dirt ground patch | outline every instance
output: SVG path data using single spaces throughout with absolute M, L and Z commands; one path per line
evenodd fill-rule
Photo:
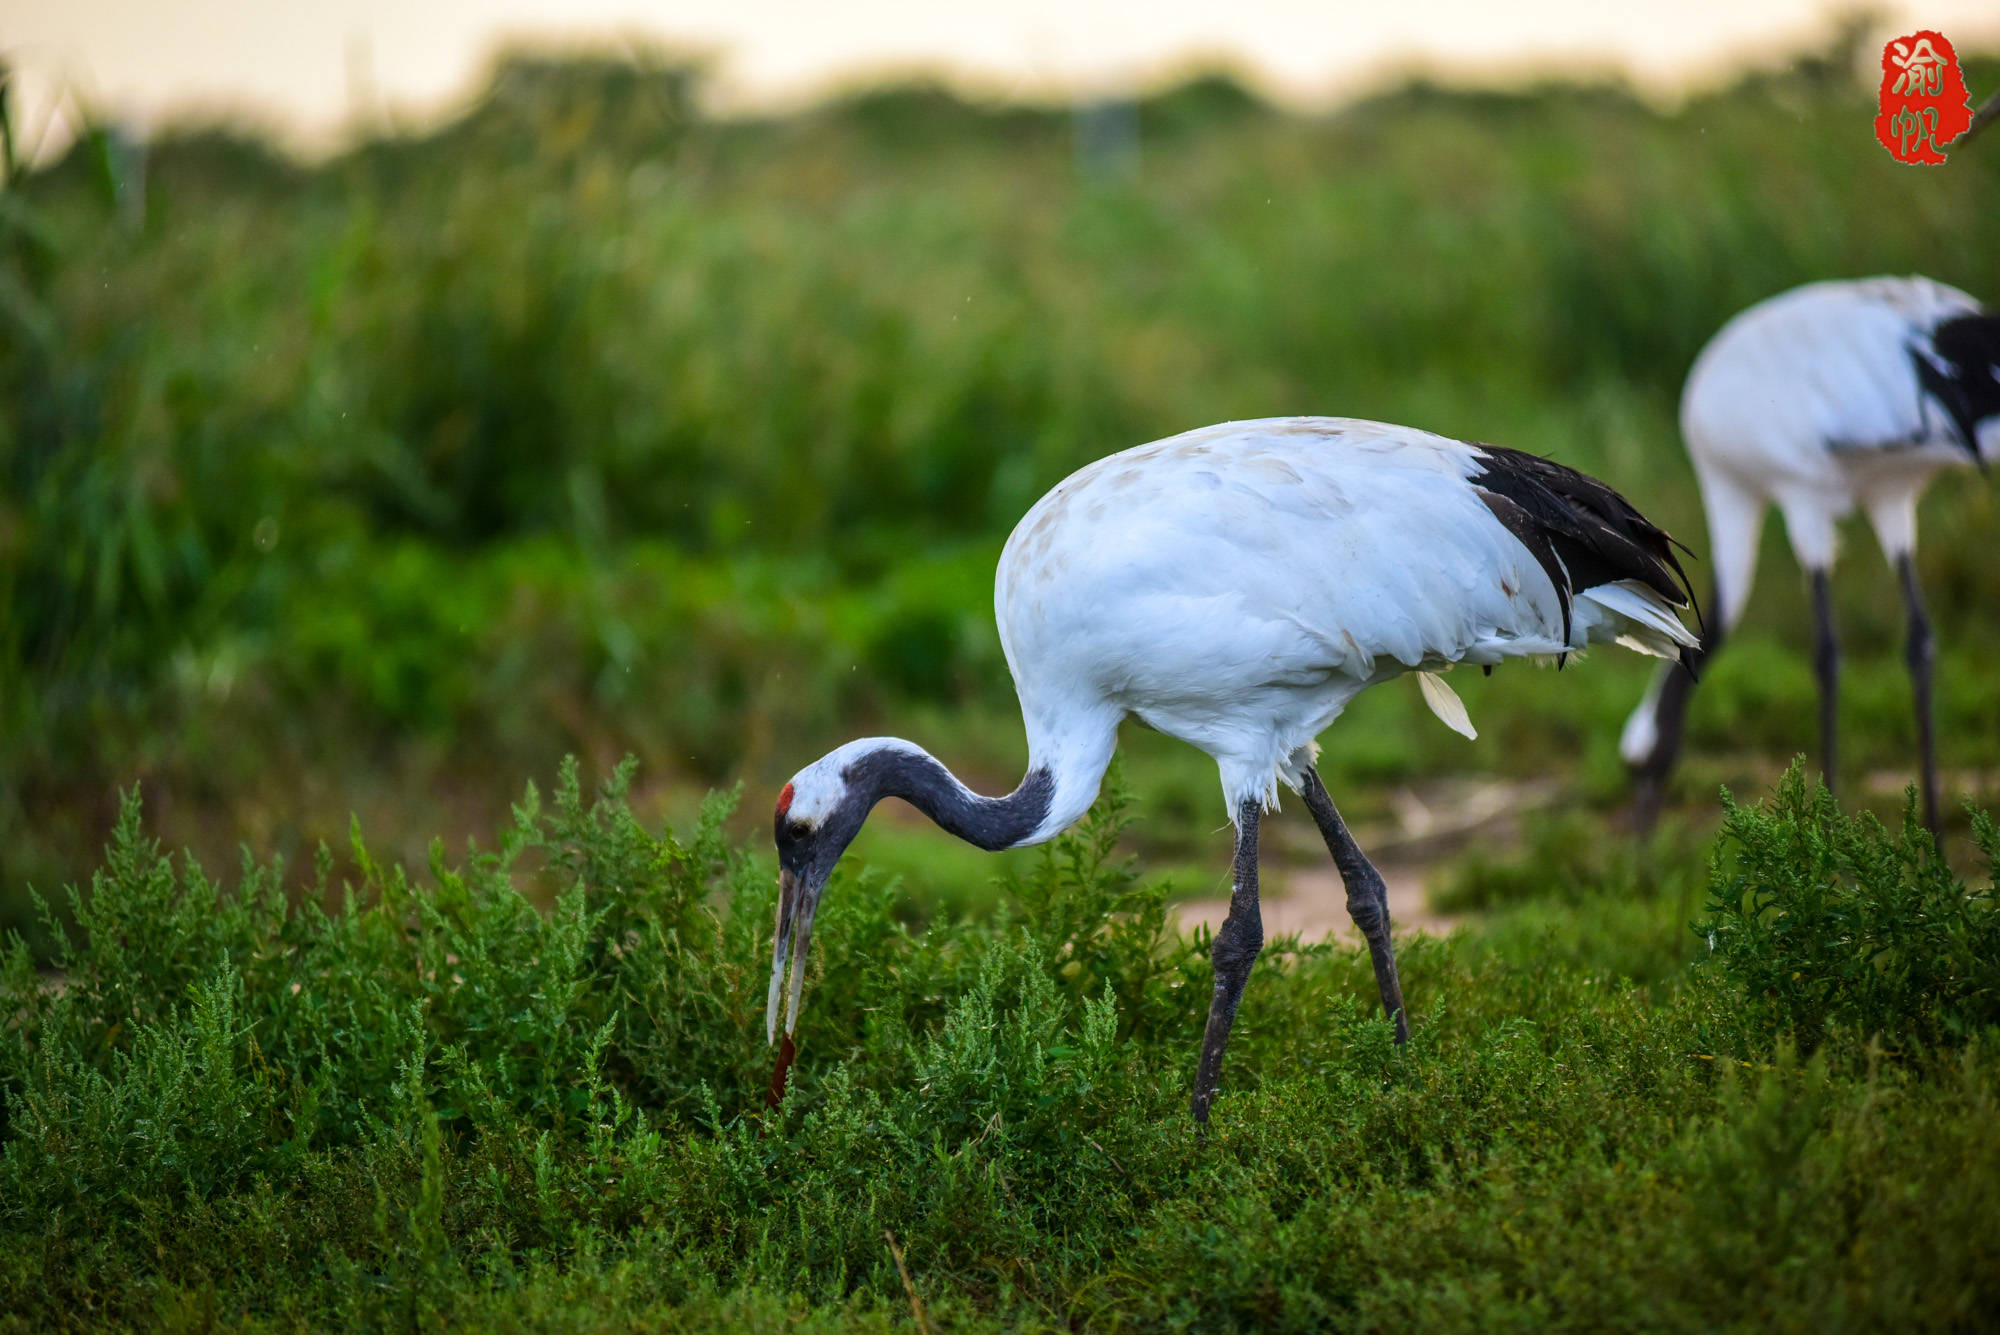
M 1382 875 L 1387 887 L 1392 926 L 1395 931 L 1450 932 L 1456 920 L 1429 910 L 1426 881 L 1431 872 L 1474 839 L 1513 841 L 1523 816 L 1549 805 L 1560 791 L 1555 783 L 1456 777 L 1398 789 L 1391 797 L 1391 820 L 1355 830 L 1355 837 Z M 1346 888 L 1302 811 L 1296 819 L 1271 822 L 1265 826 L 1267 855 L 1260 886 L 1263 924 L 1266 938 L 1295 933 L 1308 942 L 1330 935 L 1356 936 L 1345 906 Z M 1228 915 L 1228 899 L 1217 897 L 1182 901 L 1176 907 L 1183 931 L 1218 927 Z
M 1345 887 L 1331 865 L 1324 870 L 1297 868 L 1285 874 L 1280 894 L 1265 894 L 1259 899 L 1266 938 L 1295 934 L 1308 943 L 1332 934 L 1358 939 L 1345 907 Z M 1429 912 L 1425 881 L 1428 864 L 1377 862 L 1388 889 L 1392 930 L 1449 933 L 1456 920 Z M 1176 907 L 1183 932 L 1192 932 L 1198 926 L 1219 927 L 1228 913 L 1227 899 L 1183 901 Z

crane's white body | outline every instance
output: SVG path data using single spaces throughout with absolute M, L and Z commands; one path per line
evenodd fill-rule
M 999 632 L 1021 701 L 1034 766 L 1048 765 L 1055 778 L 1054 802 L 1027 844 L 1052 837 L 1083 814 L 1093 800 L 1125 715 L 1198 747 L 1217 760 L 1231 817 L 1246 799 L 1274 805 L 1279 781 L 1296 789 L 1320 734 L 1360 690 L 1403 673 L 1566 653 L 1608 639 L 1668 657 L 1694 642 L 1669 605 L 1641 583 L 1624 582 L 1576 591 L 1566 638 L 1558 592 L 1533 554 L 1496 517 L 1469 480 L 1482 466 L 1477 447 L 1414 429 L 1351 419 L 1278 418 L 1212 426 L 1114 454 L 1072 475 L 1035 505 L 1012 532 L 998 566 L 995 599 Z M 1425 692 L 1448 723 L 1456 699 Z
M 1891 560 L 1914 547 L 1916 500 L 1937 470 L 1971 464 L 1949 418 L 1920 387 L 1910 356 L 1926 354 L 1931 330 L 1945 318 L 1979 312 L 1979 303 L 1964 292 L 1919 276 L 1816 283 L 1792 290 L 1746 309 L 1723 327 L 1698 356 L 1684 389 L 1680 425 L 1703 491 L 1725 628 L 1739 618 L 1752 581 L 1761 516 L 1772 503 L 1780 508 L 1795 555 L 1807 569 L 1824 569 L 1835 560 L 1835 523 L 1858 507 L 1865 512 Z M 2000 448 L 1990 421 L 1982 433 L 1982 453 Z
M 1362 689 L 1416 671 L 1430 707 L 1451 727 L 1472 734 L 1463 706 L 1435 675 L 1455 664 L 1562 656 L 1604 639 L 1670 657 L 1697 645 L 1676 614 L 1689 600 L 1670 538 L 1604 484 L 1544 458 L 1377 423 L 1337 418 L 1277 418 L 1207 427 L 1110 456 L 1077 472 L 1040 499 L 1008 538 L 995 579 L 996 621 L 1023 710 L 1031 756 L 1022 782 L 1005 797 L 980 797 L 915 744 L 888 737 L 850 742 L 798 771 L 779 793 L 772 820 L 780 883 L 766 1021 L 775 1042 L 786 970 L 792 979 L 784 1033 L 793 1034 L 816 907 L 835 865 L 880 800 L 901 797 L 953 835 L 989 851 L 1049 840 L 1083 815 L 1094 799 L 1127 715 L 1198 747 L 1216 759 L 1236 839 L 1231 912 L 1213 939 L 1215 982 L 1191 1107 L 1205 1121 L 1246 978 L 1263 942 L 1257 899 L 1257 830 L 1281 783 L 1300 792 L 1347 886 L 1349 911 L 1368 944 L 1384 1009 L 1402 1043 L 1409 1027 L 1394 959 L 1386 886 L 1353 839 L 1313 767 L 1317 736 Z M 768 1099 L 779 1103 L 794 1048 L 781 1045 Z
M 1930 334 L 1951 317 L 1978 314 L 1981 303 L 1962 291 L 1920 276 L 1820 282 L 1790 290 L 1746 309 L 1727 323 L 1699 353 L 1683 390 L 1680 427 L 1698 479 L 1708 525 L 1716 594 L 1711 612 L 1725 632 L 1740 620 L 1754 580 L 1763 516 L 1773 504 L 1780 510 L 1795 558 L 1808 571 L 1826 571 L 1835 562 L 1837 522 L 1859 507 L 1866 515 L 1890 564 L 1915 550 L 1917 498 L 1938 470 L 1973 464 L 1950 417 L 1920 384 L 1912 356 L 1934 358 Z M 1655 713 L 1662 678 L 1657 680 L 1624 729 L 1620 751 L 1635 765 L 1651 754 L 1658 737 Z M 2000 419 L 1981 423 L 1977 445 L 1983 459 L 2000 454 Z

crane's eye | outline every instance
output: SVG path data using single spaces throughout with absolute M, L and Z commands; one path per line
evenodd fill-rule
M 810 839 L 812 827 L 807 821 L 780 816 L 776 822 L 775 843 L 781 858 L 797 856 Z

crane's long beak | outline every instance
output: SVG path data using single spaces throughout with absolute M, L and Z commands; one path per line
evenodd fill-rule
M 781 869 L 779 873 L 779 895 L 774 933 L 772 970 L 767 1001 L 767 1042 L 775 1042 L 777 1016 L 797 898 L 798 880 L 789 869 Z
M 791 981 L 784 1033 L 768 1087 L 765 1104 L 773 1110 L 782 1105 L 787 1076 L 796 1052 L 792 1036 L 798 1016 L 813 921 L 825 879 L 808 872 L 803 879 L 781 868 L 779 882 L 780 893 L 774 937 L 772 973 L 767 1000 L 767 1041 L 778 1042 L 777 1022 L 788 957 L 791 969 Z
M 809 871 L 803 878 L 782 868 L 779 875 L 779 899 L 774 937 L 772 973 L 767 998 L 767 1041 L 776 1043 L 780 998 L 787 990 L 784 985 L 788 960 L 791 967 L 784 1030 L 788 1038 L 794 1031 L 797 1021 L 814 918 L 826 879 Z

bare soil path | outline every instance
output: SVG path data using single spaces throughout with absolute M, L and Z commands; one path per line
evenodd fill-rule
M 1457 775 L 1399 789 L 1390 795 L 1390 819 L 1355 829 L 1355 837 L 1385 878 L 1394 930 L 1448 934 L 1458 920 L 1430 911 L 1426 880 L 1475 842 L 1501 849 L 1519 844 L 1524 821 L 1562 800 L 1562 785 L 1554 780 L 1516 781 Z M 1261 907 L 1266 938 L 1295 933 L 1309 943 L 1332 934 L 1349 941 L 1359 941 L 1345 908 L 1345 890 L 1311 824 L 1294 801 L 1279 818 L 1263 824 L 1266 854 L 1261 884 Z M 1940 772 L 1946 803 L 1955 804 L 1963 793 L 1988 806 L 2000 780 L 1992 771 L 1964 769 Z M 1892 808 L 1913 778 L 1908 771 L 1883 769 L 1865 773 L 1860 788 L 1870 806 Z M 1229 911 L 1226 896 L 1184 900 L 1175 905 L 1183 931 L 1219 927 Z M 1749 779 L 1732 786 L 1751 795 L 1777 781 L 1781 768 L 1759 757 L 1745 757 L 1737 765 Z
M 1266 939 L 1295 934 L 1303 941 L 1316 942 L 1330 935 L 1359 940 L 1345 907 L 1345 887 L 1331 866 L 1324 870 L 1300 868 L 1284 875 L 1280 894 L 1259 897 Z M 1442 934 L 1450 932 L 1455 920 L 1429 912 L 1426 893 L 1425 863 L 1377 863 L 1387 885 L 1392 926 L 1396 932 L 1418 931 Z M 1223 923 L 1229 908 L 1226 898 L 1184 901 L 1176 906 L 1182 932 L 1191 932 L 1203 924 L 1213 930 Z

